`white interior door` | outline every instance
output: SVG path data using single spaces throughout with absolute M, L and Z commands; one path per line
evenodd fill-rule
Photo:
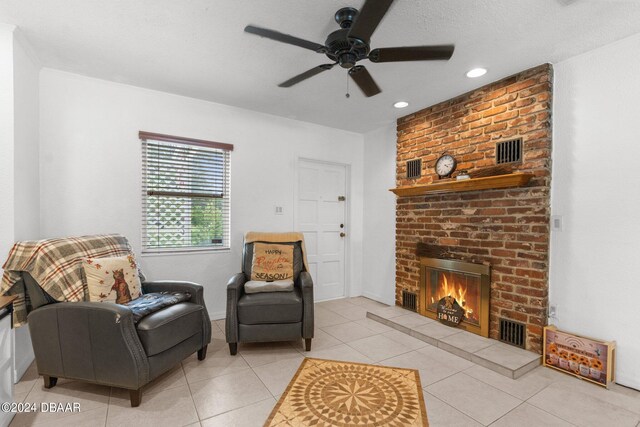
M 309 268 L 314 284 L 314 296 L 316 301 L 345 297 L 345 249 L 347 236 L 346 207 L 346 166 L 299 159 L 298 164 L 298 180 L 297 184 L 295 226 L 296 230 L 304 233 Z

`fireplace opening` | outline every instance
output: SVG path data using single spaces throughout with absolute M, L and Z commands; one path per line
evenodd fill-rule
M 420 305 L 419 310 L 420 314 L 437 319 L 436 311 L 437 305 L 441 298 L 448 297 L 453 297 L 462 309 L 464 317 L 459 327 L 488 338 L 489 330 L 490 267 L 486 265 L 469 263 L 457 261 L 431 258 L 421 258 L 420 281 Z
M 480 324 L 478 315 L 480 311 L 480 277 L 464 273 L 442 271 L 435 269 L 430 269 L 429 285 L 427 287 L 427 309 L 435 312 L 438 301 L 442 298 L 448 296 L 453 296 L 464 311 L 465 317 L 465 321 L 475 325 Z

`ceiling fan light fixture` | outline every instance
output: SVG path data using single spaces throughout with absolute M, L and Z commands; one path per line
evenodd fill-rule
M 398 109 L 401 109 L 406 107 L 410 104 L 408 102 L 404 101 L 399 101 L 395 103 L 394 102 L 393 106 Z
M 486 74 L 487 73 L 487 69 L 483 68 L 474 68 L 466 73 L 466 76 L 469 78 L 475 78 L 480 77 Z

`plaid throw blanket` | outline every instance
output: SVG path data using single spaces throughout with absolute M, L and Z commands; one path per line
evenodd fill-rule
M 72 302 L 85 301 L 87 292 L 82 265 L 83 258 L 97 258 L 123 256 L 133 253 L 127 239 L 123 236 L 115 234 L 109 235 L 99 235 L 18 242 L 13 246 L 3 267 L 4 271 L 0 288 L 0 295 L 19 295 L 14 304 L 14 325 L 19 326 L 27 322 L 28 306 L 25 296 L 25 288 L 21 278 L 21 272 L 27 272 L 32 276 L 45 292 L 58 301 Z

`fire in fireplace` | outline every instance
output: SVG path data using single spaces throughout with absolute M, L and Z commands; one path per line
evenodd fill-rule
M 436 311 L 436 305 L 441 298 L 448 296 L 454 297 L 464 311 L 465 321 L 479 326 L 479 320 L 478 315 L 480 311 L 480 277 L 467 274 L 454 272 L 447 272 L 431 269 L 429 273 L 430 275 L 429 282 L 436 285 L 428 287 L 427 302 L 427 310 Z
M 453 297 L 462 309 L 464 314 L 464 318 L 459 327 L 488 338 L 489 329 L 490 267 L 486 265 L 469 263 L 451 260 L 428 258 L 422 257 L 421 261 L 420 278 L 420 299 L 419 310 L 420 314 L 436 319 L 436 306 L 440 299 L 446 297 Z

